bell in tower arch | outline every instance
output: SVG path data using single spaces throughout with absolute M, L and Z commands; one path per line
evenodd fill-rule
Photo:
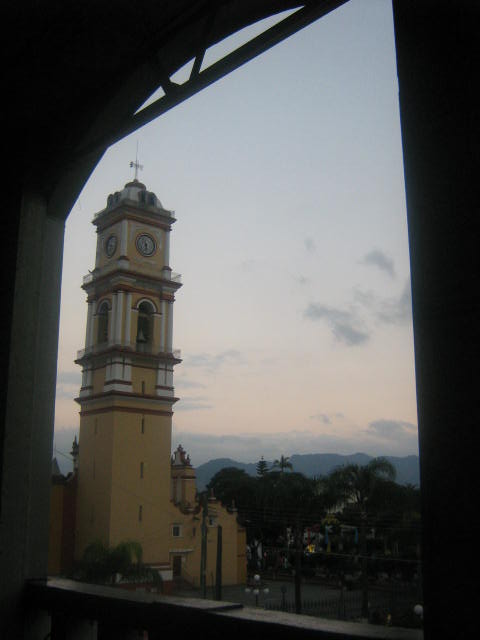
M 137 333 L 136 342 L 139 344 L 147 344 L 151 342 L 152 328 L 151 326 L 152 322 L 152 316 L 153 310 L 149 303 L 144 301 L 139 305 L 139 309 L 137 329 Z

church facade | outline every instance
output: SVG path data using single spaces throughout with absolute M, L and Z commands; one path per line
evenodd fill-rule
M 216 545 L 220 526 L 223 534 L 222 577 L 224 584 L 243 583 L 246 577 L 245 532 L 238 523 L 235 510 L 225 508 L 212 497 L 202 506 L 197 502 L 195 472 L 185 451 L 179 446 L 172 456 L 172 419 L 175 397 L 173 381 L 174 366 L 181 362 L 179 352 L 172 348 L 174 299 L 182 282 L 170 267 L 170 236 L 175 219 L 173 212 L 164 208 L 156 195 L 135 179 L 107 198 L 107 206 L 93 217 L 97 232 L 96 266 L 83 280 L 88 306 L 85 347 L 77 356 L 76 363 L 82 367 L 82 384 L 77 401 L 80 406 L 79 454 L 76 482 L 75 556 L 77 561 L 91 541 L 100 540 L 111 546 L 130 539 L 142 545 L 144 563 L 158 570 L 165 583 L 169 584 L 175 574 L 198 586 L 201 564 L 209 583 L 215 572 Z

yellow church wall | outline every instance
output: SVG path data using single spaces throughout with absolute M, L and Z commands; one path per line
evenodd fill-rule
M 132 388 L 134 393 L 150 395 L 155 395 L 156 391 L 155 387 L 156 383 L 157 369 L 153 368 L 153 364 L 149 367 L 132 366 Z
M 157 370 L 154 364 L 145 367 L 139 366 L 134 363 L 131 366 L 132 378 L 131 376 L 132 386 L 132 392 L 138 394 L 155 395 L 155 390 Z M 92 377 L 93 391 L 93 395 L 101 394 L 104 390 L 105 382 L 105 367 L 100 367 L 93 370 Z M 141 382 L 145 382 L 144 390 Z
M 247 546 L 246 530 L 242 527 L 239 526 L 237 530 L 237 584 L 245 584 L 247 581 L 247 567 L 246 544 Z
M 200 569 L 201 547 L 202 534 L 201 533 L 201 512 L 194 514 L 183 514 L 179 508 L 170 503 L 168 511 L 169 525 L 168 547 L 169 555 L 169 561 L 173 569 L 174 556 L 181 556 L 182 562 L 181 576 L 194 586 L 198 587 L 200 584 Z M 181 525 L 181 535 L 174 538 L 172 530 L 173 525 Z
M 76 557 L 79 558 L 88 544 L 96 540 L 101 540 L 108 544 L 108 535 L 111 505 L 110 498 L 112 483 L 113 422 L 113 414 L 109 412 L 103 412 L 96 415 L 85 415 L 81 417 L 79 444 L 79 455 L 76 546 Z
M 222 585 L 242 584 L 246 583 L 246 538 L 245 531 L 237 522 L 236 513 L 229 513 L 219 502 L 209 503 L 209 512 L 215 519 L 213 526 L 207 526 L 207 552 L 206 575 L 208 588 L 215 584 L 217 549 L 218 525 L 222 525 Z M 202 537 L 202 512 L 183 514 L 180 509 L 171 503 L 169 514 L 170 529 L 169 534 L 170 543 L 169 550 L 170 562 L 173 570 L 174 556 L 182 556 L 182 577 L 196 587 L 200 586 L 200 572 Z M 172 528 L 174 524 L 181 526 L 181 537 L 172 536 Z
M 231 514 L 219 503 L 215 503 L 215 511 L 217 515 L 215 519 L 217 525 L 222 525 L 222 547 L 223 551 L 222 574 L 222 580 L 223 584 L 237 584 L 246 582 L 246 541 L 244 528 L 240 527 L 237 521 L 236 513 Z M 216 548 L 215 555 L 212 561 L 216 567 Z M 241 571 L 244 564 L 244 572 Z M 242 566 L 242 555 L 244 561 Z
M 229 527 L 222 526 L 222 584 L 226 585 L 241 584 L 245 582 L 246 568 L 243 576 L 239 574 L 239 565 L 241 564 L 238 560 L 238 542 L 236 529 L 233 533 L 228 531 Z M 215 584 L 216 576 L 216 566 L 217 546 L 218 526 L 208 527 L 207 538 L 207 563 L 206 572 L 207 586 L 210 587 Z M 201 527 L 197 534 L 198 540 L 192 553 L 186 556 L 185 568 L 187 575 L 196 577 L 196 586 L 200 585 L 201 541 Z
M 175 504 L 179 500 L 181 504 L 192 506 L 195 506 L 196 502 L 196 482 L 193 470 L 190 471 L 182 469 L 175 469 L 173 466 L 172 471 L 172 483 L 175 483 L 175 491 L 173 491 L 172 497 Z
M 168 562 L 167 542 L 168 536 L 168 522 L 164 507 L 169 502 L 169 492 L 171 420 L 168 416 L 144 415 L 144 433 L 141 428 L 141 414 L 117 411 L 115 417 L 114 452 L 112 474 L 112 506 L 110 522 L 110 543 L 114 544 L 129 539 L 137 541 L 142 545 L 145 563 Z
M 93 395 L 99 394 L 99 393 L 103 392 L 105 381 L 105 369 L 103 366 L 102 368 L 94 369 L 92 375 Z
M 186 503 L 194 505 L 196 496 L 196 482 L 188 480 L 184 483 L 182 495 L 182 498 Z

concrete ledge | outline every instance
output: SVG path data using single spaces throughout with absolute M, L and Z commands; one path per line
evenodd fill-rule
M 154 608 L 158 611 L 165 609 L 177 610 L 182 615 L 188 611 L 224 611 L 242 608 L 241 604 L 199 599 L 170 596 L 141 591 L 133 591 L 120 588 L 92 584 L 57 578 L 43 580 L 32 580 L 27 583 L 24 596 L 38 607 L 44 607 L 52 611 L 64 611 L 80 613 L 85 617 L 95 618 L 111 615 L 112 609 L 119 609 L 119 619 L 129 618 L 132 611 L 149 611 Z
M 71 627 L 80 627 L 83 621 L 97 621 L 105 632 L 105 628 L 147 629 L 152 640 L 164 635 L 168 629 L 195 629 L 197 637 L 224 640 L 227 634 L 229 639 L 255 637 L 268 638 L 274 636 L 276 640 L 318 638 L 334 640 L 384 638 L 388 640 L 422 640 L 423 631 L 330 620 L 301 615 L 247 608 L 240 604 L 192 598 L 185 598 L 142 592 L 134 592 L 116 588 L 77 582 L 63 579 L 28 581 L 25 590 L 26 607 L 30 610 L 39 609 L 49 612 L 53 623 L 56 618 L 69 618 Z M 117 638 L 124 637 L 115 632 Z
M 389 640 L 423 640 L 423 631 L 414 629 L 380 626 L 362 623 L 347 622 L 281 612 L 276 612 L 246 607 L 240 610 L 215 613 L 217 617 L 235 620 L 236 624 L 244 623 L 255 628 L 255 632 L 264 637 L 264 633 L 268 637 L 270 633 L 275 633 L 275 637 L 282 637 L 301 638 L 312 637 L 336 640 L 351 638 L 356 640 L 378 638 Z

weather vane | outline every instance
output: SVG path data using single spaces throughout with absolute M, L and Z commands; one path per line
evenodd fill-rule
M 136 160 L 130 162 L 130 167 L 135 169 L 135 174 L 134 179 L 137 180 L 139 170 L 143 170 L 143 165 L 139 164 L 138 159 L 138 142 L 137 140 L 136 151 Z

